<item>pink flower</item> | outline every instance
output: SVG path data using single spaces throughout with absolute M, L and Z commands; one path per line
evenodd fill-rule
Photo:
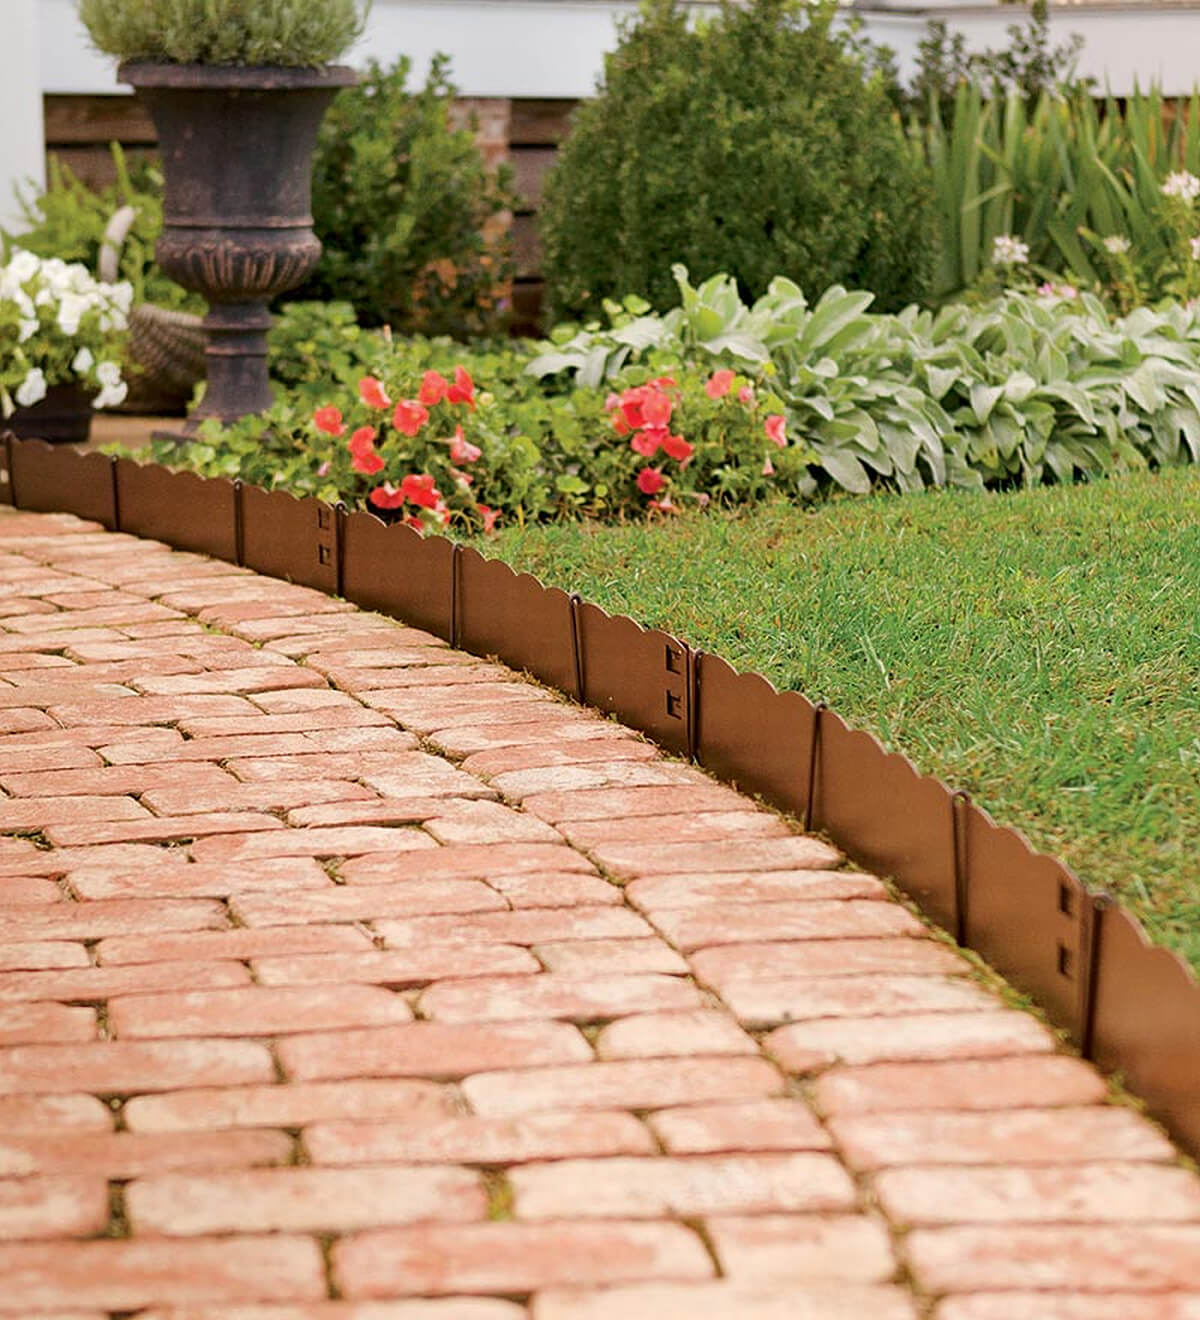
M 606 398 L 604 408 L 610 413 L 620 406 L 620 396 L 615 393 L 610 393 Z
M 646 427 L 666 427 L 669 422 L 673 409 L 673 402 L 668 395 L 656 387 L 647 387 L 647 391 L 642 402 L 642 413 Z
M 731 388 L 736 374 L 730 369 L 722 369 L 715 372 L 706 384 L 705 391 L 708 397 L 714 400 L 724 397 Z
M 359 391 L 362 402 L 368 406 L 382 410 L 390 406 L 390 400 L 381 381 L 371 376 L 366 376 L 359 380 Z
M 474 386 L 472 378 L 465 368 L 460 365 L 455 367 L 455 377 L 454 384 L 449 386 L 446 392 L 447 401 L 453 404 L 466 402 L 473 411 L 475 407 Z
M 318 430 L 335 437 L 340 437 L 345 431 L 341 411 L 336 407 L 331 405 L 316 409 L 314 414 L 313 421 Z
M 461 425 L 458 425 L 450 442 L 450 460 L 455 463 L 467 463 L 475 461 L 481 457 L 482 450 L 465 439 Z
M 649 496 L 656 495 L 665 484 L 665 480 L 661 473 L 658 469 L 644 468 L 639 473 L 637 477 L 637 486 L 642 493 Z
M 753 386 L 747 385 L 740 388 L 738 394 L 738 398 L 739 402 L 746 406 L 752 405 L 755 397 Z
M 678 512 L 678 506 L 674 505 L 669 496 L 669 495 L 660 500 L 651 499 L 647 507 L 652 513 L 662 514 L 672 514 Z
M 642 431 L 634 433 L 630 440 L 630 447 L 636 452 L 645 457 L 653 457 L 668 434 L 665 428 L 647 428 Z
M 494 529 L 500 513 L 483 504 L 478 504 L 477 508 L 482 517 L 483 527 L 484 534 L 491 533 Z
M 427 408 L 417 401 L 413 400 L 401 400 L 396 406 L 393 416 L 393 422 L 397 429 L 410 438 L 415 437 L 428 418 L 429 414 Z
M 766 456 L 762 470 L 762 475 L 767 476 L 771 476 L 775 474 L 775 469 L 769 456 Z
M 331 462 L 327 460 L 318 467 L 316 474 L 318 477 L 322 478 L 328 475 L 331 469 Z
M 786 419 L 781 415 L 776 414 L 766 417 L 764 425 L 764 430 L 767 437 L 781 449 L 787 445 L 786 431 Z
M 667 435 L 662 442 L 662 447 L 668 456 L 678 461 L 685 467 L 694 454 L 694 447 L 681 436 L 677 435 Z
M 423 406 L 432 407 L 439 403 L 446 395 L 449 385 L 445 378 L 438 372 L 432 370 L 425 372 L 418 394 L 418 400 Z

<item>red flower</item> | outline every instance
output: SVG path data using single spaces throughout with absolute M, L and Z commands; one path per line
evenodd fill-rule
M 708 397 L 714 400 L 724 397 L 731 388 L 736 374 L 730 369 L 722 369 L 715 372 L 706 384 L 705 391 Z
M 356 471 L 365 475 L 373 475 L 384 469 L 386 462 L 372 447 L 362 451 L 352 451 L 352 468 Z
M 473 411 L 475 407 L 474 384 L 468 372 L 461 365 L 455 367 L 455 377 L 454 384 L 449 386 L 446 392 L 446 399 L 452 404 L 467 403 Z
M 653 457 L 666 438 L 667 433 L 665 428 L 647 428 L 643 431 L 634 433 L 630 440 L 630 447 L 636 452 L 648 458 Z
M 660 389 L 670 389 L 676 387 L 676 382 L 674 378 L 669 376 L 660 376 L 649 383 Z
M 368 426 L 361 426 L 354 431 L 348 443 L 348 448 L 352 455 L 357 455 L 370 451 L 373 447 L 377 437 L 377 432 L 375 428 Z
M 450 460 L 455 463 L 467 463 L 475 461 L 481 457 L 482 450 L 465 439 L 461 425 L 458 425 L 450 442 Z
M 341 411 L 336 407 L 331 405 L 316 409 L 314 414 L 313 421 L 318 430 L 335 437 L 340 437 L 345 431 Z
M 410 438 L 415 437 L 428 418 L 429 414 L 427 408 L 417 401 L 405 399 L 399 402 L 396 406 L 393 416 L 393 422 L 397 429 Z
M 418 399 L 421 404 L 428 407 L 436 406 L 446 396 L 449 385 L 445 378 L 438 372 L 432 370 L 425 372 L 418 394 Z
M 389 483 L 385 484 L 372 490 L 369 495 L 369 501 L 378 508 L 387 509 L 394 509 L 400 507 L 405 502 L 405 496 L 402 490 L 398 490 Z
M 644 468 L 639 473 L 637 477 L 637 486 L 642 493 L 649 496 L 654 496 L 665 484 L 665 480 L 661 473 L 658 469 Z
M 612 426 L 615 432 L 621 436 L 628 434 L 631 428 L 621 411 L 617 411 L 612 414 Z
M 642 411 L 642 405 L 644 394 L 644 387 L 627 389 L 622 396 L 620 402 L 621 410 L 620 415 L 629 428 L 640 429 L 647 424 Z
M 390 406 L 390 400 L 381 381 L 371 376 L 366 376 L 359 380 L 359 391 L 362 402 L 368 406 L 382 410 Z
M 787 442 L 786 433 L 786 421 L 784 417 L 776 414 L 766 417 L 764 424 L 764 430 L 767 437 L 780 448 L 786 447 Z
M 685 465 L 690 460 L 694 453 L 694 447 L 681 436 L 668 434 L 662 442 L 662 447 L 667 455 Z
M 435 486 L 433 476 L 428 474 L 411 474 L 404 477 L 401 483 L 400 490 L 405 499 L 421 508 L 436 509 L 442 502 L 442 496 Z
M 499 516 L 499 511 L 491 509 L 488 505 L 478 504 L 477 508 L 482 517 L 484 533 L 489 533 L 493 531 Z

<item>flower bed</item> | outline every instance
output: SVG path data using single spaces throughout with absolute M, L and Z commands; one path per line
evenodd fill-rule
M 273 411 L 225 430 L 210 425 L 189 449 L 155 449 L 159 461 L 322 497 L 430 526 L 469 529 L 576 514 L 607 517 L 667 515 L 684 508 L 755 503 L 773 494 L 804 501 L 824 491 L 1032 485 L 1200 460 L 1200 315 L 1179 303 L 1115 318 L 1096 298 L 1051 286 L 1039 293 L 1012 291 L 982 304 L 878 316 L 869 312 L 870 295 L 833 288 L 811 307 L 795 284 L 781 278 L 751 307 L 721 275 L 694 289 L 677 268 L 682 306 L 661 317 L 637 299 L 609 307 L 610 326 L 564 327 L 543 344 L 456 345 L 447 340 L 399 339 L 358 329 L 346 309 L 289 308 L 274 342 L 276 373 L 288 387 Z

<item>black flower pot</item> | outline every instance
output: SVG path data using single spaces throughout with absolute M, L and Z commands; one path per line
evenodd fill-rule
M 72 382 L 50 386 L 44 398 L 36 404 L 17 408 L 8 420 L 0 419 L 0 431 L 7 429 L 20 439 L 39 439 L 52 443 L 85 443 L 89 438 L 93 414 L 92 401 L 96 393 Z
M 209 417 L 228 423 L 271 406 L 265 337 L 272 321 L 267 306 L 274 297 L 303 283 L 316 266 L 322 248 L 312 229 L 311 200 L 312 157 L 320 120 L 337 91 L 357 81 L 354 71 L 337 65 L 316 69 L 125 63 L 118 76 L 135 88 L 156 125 L 165 178 L 164 229 L 155 251 L 158 262 L 174 281 L 205 296 L 211 310 L 205 319 L 207 382 L 204 397 L 183 426 L 186 437 Z

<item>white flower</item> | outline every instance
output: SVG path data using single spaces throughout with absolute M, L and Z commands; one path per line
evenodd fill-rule
M 40 263 L 39 258 L 26 250 L 16 249 L 6 269 L 6 273 L 18 284 L 23 284 L 39 271 Z
M 1128 252 L 1132 246 L 1129 238 L 1123 235 L 1108 235 L 1103 240 L 1103 246 L 1110 255 L 1120 255 Z
M 994 238 L 992 257 L 993 264 L 1000 266 L 1012 266 L 1025 264 L 1029 259 L 1029 249 L 1026 243 L 1012 235 L 999 235 Z
M 1162 191 L 1164 195 L 1183 199 L 1190 204 L 1200 195 L 1200 178 L 1186 171 L 1180 171 L 1169 174 L 1162 186 Z
M 45 378 L 41 368 L 32 368 L 16 391 L 15 398 L 18 405 L 22 407 L 30 407 L 43 399 L 46 395 L 47 389 Z
M 112 386 L 106 386 L 98 393 L 93 401 L 93 408 L 100 409 L 116 406 L 125 400 L 128 392 L 128 386 L 122 381 Z
M 72 362 L 72 369 L 78 375 L 86 375 L 95 362 L 94 356 L 89 348 L 85 346 L 79 349 Z
M 1189 240 L 1190 251 L 1191 257 L 1193 261 L 1200 261 L 1200 237 L 1194 237 Z
M 113 388 L 121 384 L 121 373 L 119 364 L 112 361 L 105 361 L 98 364 L 96 368 L 96 376 L 102 387 Z
M 62 294 L 57 320 L 59 327 L 65 336 L 72 337 L 78 333 L 82 317 L 91 309 L 91 300 L 86 297 L 67 291 Z
M 30 339 L 39 329 L 40 322 L 35 318 L 25 319 L 23 318 L 18 320 L 18 343 L 23 343 Z

